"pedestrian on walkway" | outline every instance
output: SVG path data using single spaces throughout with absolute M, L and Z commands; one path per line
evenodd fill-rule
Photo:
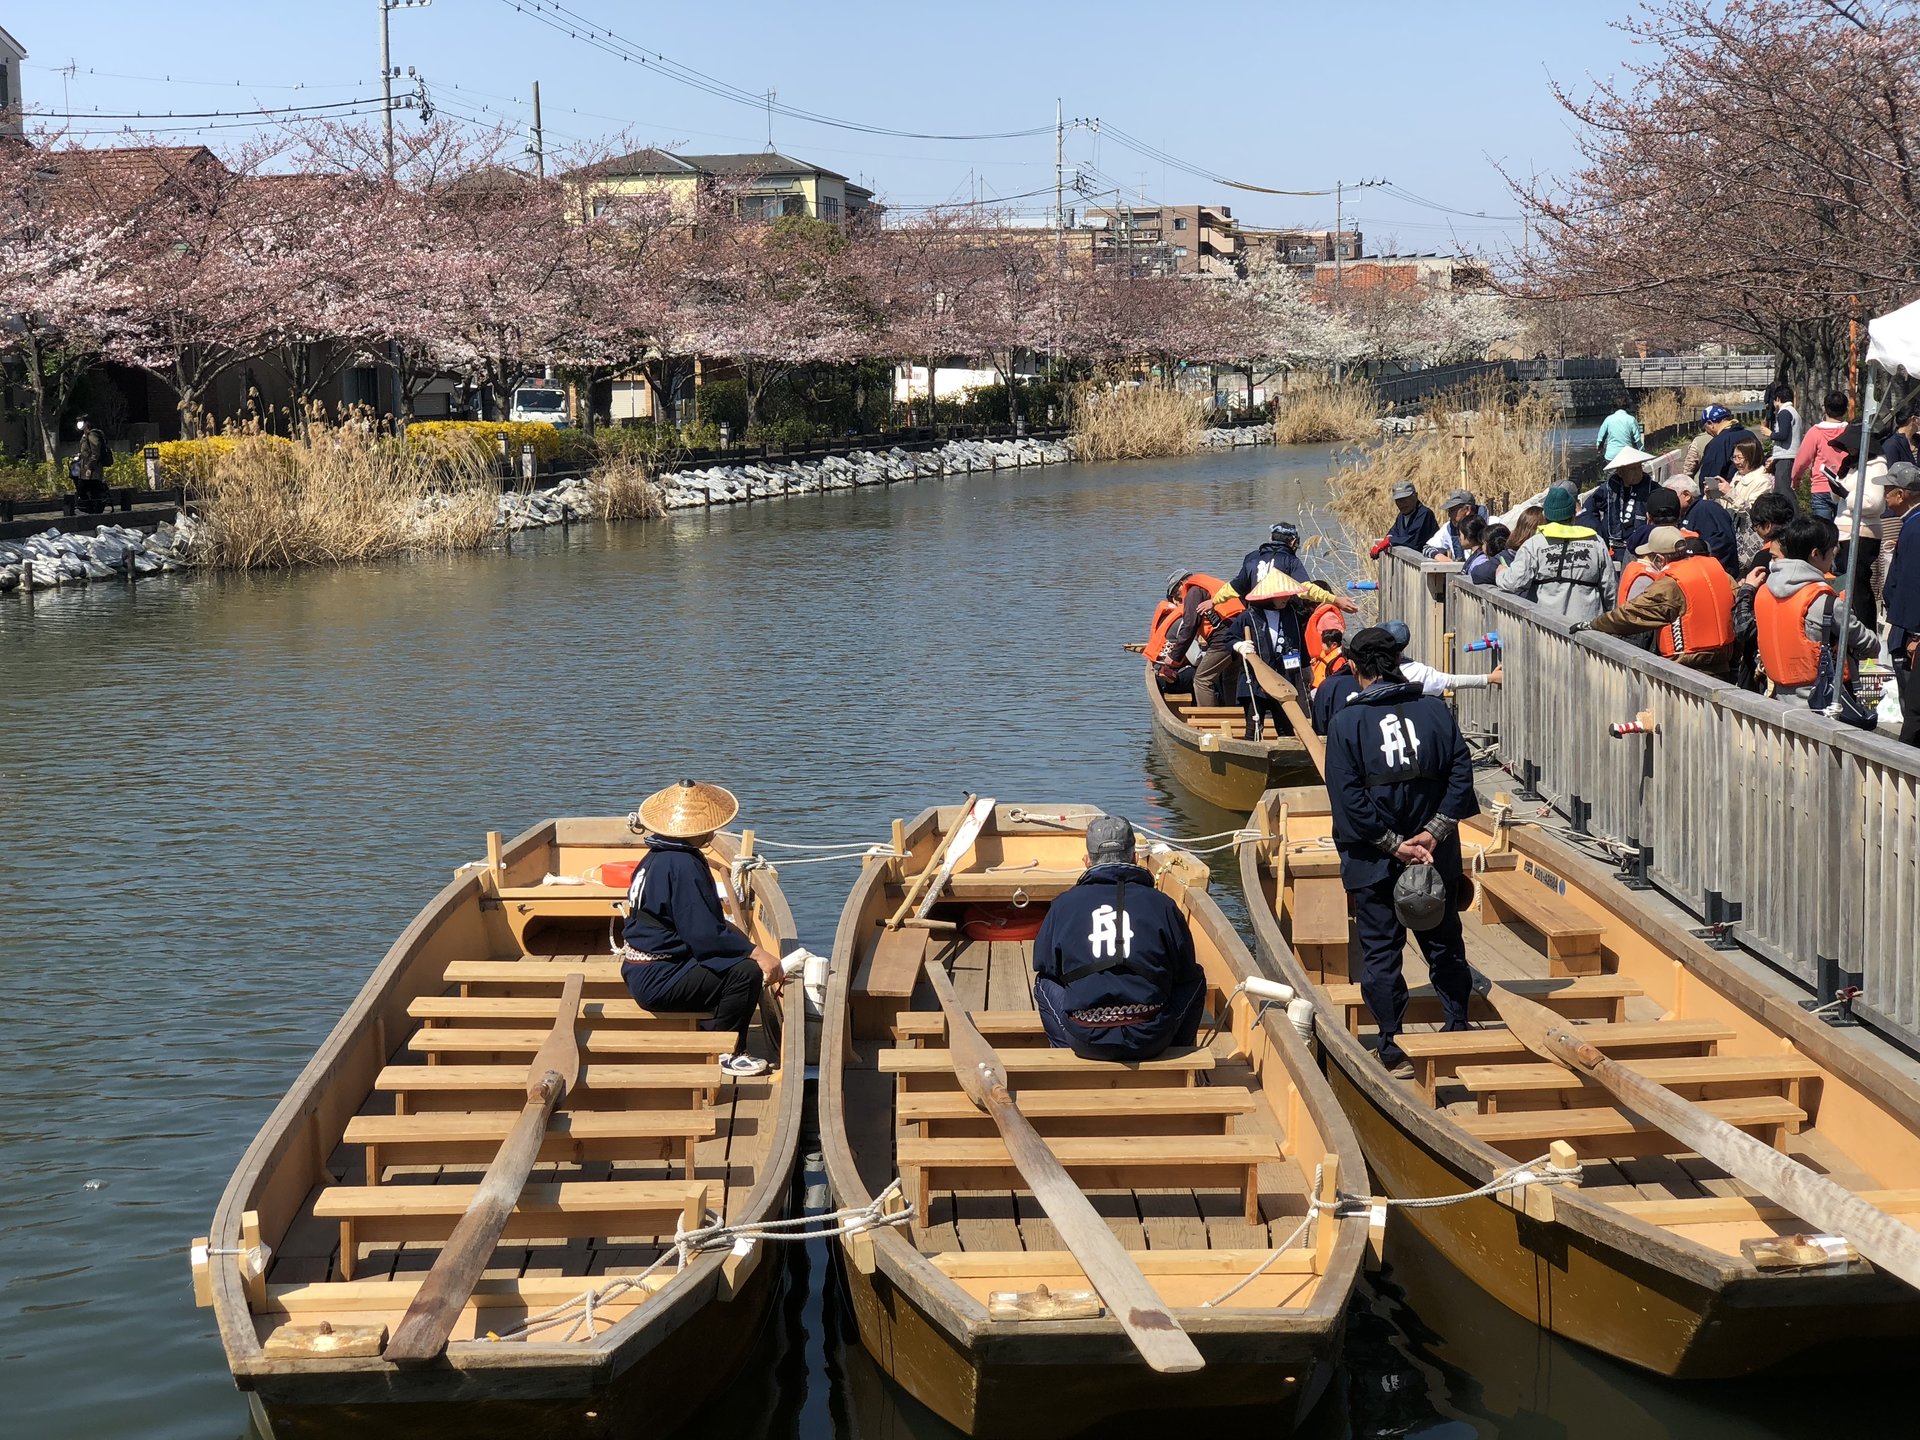
M 1600 453 L 1603 464 L 1612 461 L 1620 450 L 1629 446 L 1639 448 L 1644 446 L 1645 438 L 1641 423 L 1635 413 L 1636 403 L 1630 391 L 1625 393 L 1616 409 L 1603 420 L 1597 433 L 1596 448 Z
M 1582 515 L 1583 521 L 1603 537 L 1616 565 L 1623 563 L 1630 552 L 1627 542 L 1645 518 L 1648 500 L 1657 488 L 1643 467 L 1655 458 L 1636 448 L 1622 449 L 1606 467 L 1605 479 L 1588 495 Z
M 1512 563 L 1499 573 L 1496 582 L 1501 589 L 1532 601 L 1547 613 L 1565 621 L 1589 620 L 1603 612 L 1613 591 L 1615 570 L 1607 546 L 1591 526 L 1574 522 L 1574 498 L 1566 489 L 1556 486 L 1547 490 L 1544 507 L 1545 524 L 1519 548 Z
M 1752 432 L 1739 422 L 1726 406 L 1715 404 L 1707 407 L 1703 413 L 1704 428 L 1711 438 L 1703 453 L 1699 467 L 1692 477 L 1698 480 L 1702 495 L 1712 496 L 1716 491 L 1720 482 L 1731 479 L 1734 473 L 1733 448 L 1743 440 L 1755 440 Z
M 83 513 L 98 514 L 104 512 L 106 496 L 105 472 L 110 460 L 110 451 L 103 433 L 91 424 L 89 415 L 81 414 L 76 423 L 80 433 L 79 448 L 70 466 L 70 478 L 74 485 L 78 507 Z
M 1792 472 L 1795 454 L 1800 439 L 1801 421 L 1795 401 L 1795 392 L 1791 385 L 1782 381 L 1777 384 L 1778 402 L 1768 422 L 1772 439 L 1771 459 L 1769 467 L 1775 487 L 1780 493 L 1792 497 L 1793 491 Z
M 1724 678 L 1732 675 L 1738 649 L 1733 623 L 1735 593 L 1731 579 L 1717 560 L 1694 549 L 1678 527 L 1665 526 L 1657 529 L 1637 553 L 1648 569 L 1650 582 L 1613 609 L 1589 622 L 1577 622 L 1570 628 L 1576 632 L 1587 629 L 1617 637 L 1649 636 L 1657 653 L 1686 667 Z

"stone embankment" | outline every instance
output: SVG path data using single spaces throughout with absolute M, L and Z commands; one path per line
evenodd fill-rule
M 1025 440 L 960 440 L 918 453 L 897 448 L 809 460 L 749 463 L 667 473 L 656 481 L 662 503 L 670 511 L 741 503 L 935 477 L 1060 464 L 1074 459 L 1071 441 Z M 186 513 L 148 533 L 128 526 L 103 525 L 90 535 L 67 535 L 54 528 L 20 541 L 0 542 L 0 593 L 159 573 L 195 567 L 198 563 L 195 540 L 201 522 Z M 547 490 L 501 494 L 495 525 L 503 533 L 590 520 L 598 513 L 598 489 L 591 479 L 569 478 Z M 1206 449 L 1272 443 L 1269 425 L 1206 432 Z

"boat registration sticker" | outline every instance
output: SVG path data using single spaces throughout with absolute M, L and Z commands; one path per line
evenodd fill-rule
M 1523 861 L 1526 872 L 1545 886 L 1564 896 L 1567 890 L 1567 882 L 1553 872 L 1531 860 Z

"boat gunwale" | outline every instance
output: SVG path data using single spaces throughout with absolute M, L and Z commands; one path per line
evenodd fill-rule
M 363 1028 L 368 1014 L 395 984 L 417 951 L 465 903 L 478 901 L 486 862 L 468 862 L 444 885 L 398 935 L 248 1144 L 223 1191 L 208 1232 L 212 1249 L 239 1249 L 242 1217 L 274 1165 L 298 1143 L 296 1130 Z M 724 1251 L 697 1256 L 646 1301 L 586 1343 L 453 1341 L 446 1350 L 457 1371 L 470 1374 L 539 1370 L 553 1371 L 573 1387 L 598 1385 L 628 1370 L 654 1347 L 641 1343 L 650 1332 L 656 1343 L 715 1297 Z M 260 1381 L 395 1375 L 398 1369 L 381 1357 L 276 1359 L 266 1357 L 237 1265 L 209 1265 L 214 1314 L 231 1375 L 243 1390 Z M 804 1104 L 805 1018 L 803 987 L 792 985 L 782 1000 L 781 1094 L 762 1169 L 739 1218 L 764 1219 L 782 1207 L 790 1191 Z M 503 844 L 502 859 L 510 861 L 541 845 L 557 844 L 561 824 L 612 817 L 554 817 L 533 825 Z M 754 884 L 753 901 L 783 940 L 792 940 L 795 925 L 777 879 Z M 739 843 L 723 831 L 723 855 Z M 776 1163 L 784 1149 L 789 1163 Z
M 1258 955 L 1281 970 L 1280 977 L 1314 1001 L 1317 1041 L 1350 1082 L 1392 1126 L 1477 1187 L 1515 1164 L 1509 1155 L 1463 1133 L 1441 1111 L 1420 1102 L 1404 1083 L 1392 1079 L 1349 1029 L 1284 940 L 1277 907 L 1266 904 L 1266 884 L 1272 875 L 1262 870 L 1260 844 L 1252 841 L 1241 846 L 1241 878 Z M 1587 1195 L 1577 1186 L 1552 1188 L 1553 1219 L 1549 1222 L 1612 1248 L 1633 1259 L 1719 1293 L 1758 1287 L 1784 1304 L 1794 1303 L 1788 1293 L 1794 1281 L 1875 1291 L 1899 1284 L 1873 1268 L 1837 1276 L 1817 1272 L 1764 1276 L 1752 1265 Z M 1638 928 L 1704 982 L 1769 1029 L 1780 1031 L 1766 1015 L 1754 1014 L 1750 981 L 1733 984 L 1728 965 L 1697 937 L 1679 935 L 1658 916 L 1626 915 L 1600 884 L 1612 875 L 1553 838 L 1512 829 L 1514 847 L 1551 866 L 1623 923 Z M 1825 1066 L 1822 1054 L 1833 1046 L 1832 1032 L 1819 1036 L 1804 1027 L 1818 1024 L 1798 1008 L 1793 1016 L 1782 1015 L 1809 1059 Z M 1250 816 L 1250 827 L 1270 839 L 1273 810 L 1292 792 L 1324 793 L 1321 786 L 1268 791 Z M 1920 1116 L 1920 1091 L 1903 1084 L 1912 1094 L 1915 1113 Z M 1887 1098 L 1875 1092 L 1869 1097 L 1886 1105 Z
M 1245 761 L 1272 764 L 1276 757 L 1290 757 L 1289 763 L 1303 759 L 1306 750 L 1299 737 L 1291 734 L 1278 736 L 1272 740 L 1248 740 L 1243 737 L 1221 735 L 1219 750 L 1203 750 L 1200 741 L 1205 732 L 1193 726 L 1175 713 L 1155 679 L 1151 662 L 1145 666 L 1144 674 L 1155 726 L 1187 749 L 1204 754 L 1225 754 Z
M 1029 1323 L 989 1320 L 985 1307 L 942 1271 L 896 1226 L 871 1232 L 876 1268 L 911 1304 L 983 1363 L 1005 1363 L 1007 1355 L 1020 1352 L 1028 1363 L 1045 1363 L 1048 1341 L 1101 1342 L 1111 1350 L 1111 1361 L 1125 1361 L 1137 1355 L 1115 1319 L 1049 1321 L 1042 1335 Z M 823 1020 L 818 1098 L 822 1152 L 836 1205 L 843 1208 L 872 1202 L 847 1136 L 844 1079 L 851 1013 L 850 994 L 861 920 L 873 889 L 885 881 L 885 865 L 868 865 L 850 891 L 837 926 Z M 1213 1309 L 1174 1307 L 1183 1327 L 1198 1336 L 1317 1337 L 1334 1333 L 1341 1327 L 1367 1242 L 1359 1226 L 1337 1238 L 1328 1265 L 1309 1303 L 1287 1308 Z M 1302 1042 L 1269 1013 L 1261 1021 L 1287 1060 L 1290 1075 L 1321 1132 L 1341 1140 L 1340 1165 L 1365 1171 L 1358 1140 Z M 905 829 L 908 850 L 921 837 L 957 822 L 960 807 L 933 807 L 922 812 Z M 1246 974 L 1259 975 L 1259 965 L 1205 890 L 1200 891 L 1212 913 L 1208 923 L 1233 936 L 1246 963 Z M 1056 827 L 1002 819 L 1011 804 L 996 806 L 994 826 L 1000 834 L 1058 834 Z M 1345 1285 L 1324 1283 L 1341 1273 L 1348 1276 Z

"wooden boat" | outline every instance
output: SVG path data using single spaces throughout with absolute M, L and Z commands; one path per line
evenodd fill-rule
M 1579 1186 L 1531 1187 L 1500 1197 L 1393 1213 L 1487 1293 L 1539 1326 L 1665 1376 L 1696 1378 L 1877 1363 L 1910 1352 L 1920 1336 L 1920 1293 L 1864 1263 L 1764 1274 L 1743 1254 L 1742 1243 L 1811 1229 L 1560 1065 L 1539 1061 L 1476 999 L 1476 1030 L 1438 1034 L 1438 1003 L 1411 958 L 1409 1024 L 1401 1040 L 1417 1070 L 1412 1081 L 1393 1080 L 1372 1052 L 1372 1021 L 1351 978 L 1357 971 L 1324 788 L 1279 790 L 1263 798 L 1250 822 L 1261 838 L 1242 847 L 1242 880 L 1262 961 L 1316 1004 L 1316 1044 L 1328 1079 L 1357 1129 L 1378 1191 L 1396 1198 L 1461 1194 L 1568 1144 L 1584 1166 Z M 1577 1023 L 1572 1032 L 1907 1221 L 1920 1224 L 1920 1086 L 1871 1062 L 1862 1050 L 1622 886 L 1611 871 L 1537 829 L 1478 820 L 1461 828 L 1478 885 L 1477 913 L 1465 916 L 1469 956 L 1480 971 Z
M 1264 720 L 1262 738 L 1248 741 L 1244 707 L 1196 707 L 1190 694 L 1163 694 L 1149 664 L 1145 668 L 1145 683 L 1151 711 L 1154 744 L 1175 781 L 1202 800 L 1236 814 L 1246 814 L 1266 790 L 1312 777 L 1312 765 L 1300 741 L 1291 734 L 1279 734 L 1270 718 Z
M 758 1245 L 747 1254 L 705 1253 L 678 1269 L 671 1258 L 635 1285 L 617 1286 L 672 1253 L 675 1231 L 714 1215 L 732 1223 L 781 1217 L 787 1208 L 804 1091 L 804 1009 L 799 985 L 764 1005 L 750 1045 L 779 1066 L 761 1078 L 723 1082 L 715 1058 L 733 1039 L 694 1028 L 697 1016 L 645 1013 L 628 997 L 609 949 L 610 919 L 623 908 L 624 886 L 541 883 L 546 876 L 597 876 L 600 864 L 639 859 L 644 844 L 622 818 L 547 821 L 505 844 L 490 834 L 488 861 L 464 866 L 403 932 L 247 1150 L 218 1205 L 208 1242 L 196 1242 L 196 1290 L 214 1309 L 231 1370 L 265 1434 L 337 1436 L 364 1428 L 413 1434 L 615 1436 L 664 1433 L 695 1410 L 756 1338 L 780 1268 Z M 572 971 L 586 976 L 578 1033 L 585 1069 L 549 1125 L 539 1164 L 440 1362 L 403 1370 L 380 1357 L 381 1331 L 397 1325 L 524 1098 L 530 1057 L 554 1023 L 562 981 Z M 748 871 L 742 897 L 754 938 L 781 954 L 793 938 L 791 915 L 768 870 Z M 514 1334 L 514 1326 L 598 1290 L 591 1322 Z M 325 1321 L 344 1352 L 322 1356 L 312 1334 Z M 264 1271 L 245 1252 L 268 1247 Z
M 1364 1221 L 1321 1219 L 1307 1240 L 1297 1238 L 1317 1169 L 1329 1196 L 1338 1177 L 1359 1175 L 1360 1153 L 1295 1030 L 1235 989 L 1255 972 L 1251 957 L 1206 890 L 1207 870 L 1193 857 L 1169 851 L 1152 859 L 1160 887 L 1183 904 L 1210 987 L 1209 1013 L 1226 1019 L 1217 1040 L 1136 1066 L 1087 1061 L 1047 1046 L 1032 1002 L 1031 925 L 1004 927 L 1001 939 L 883 926 L 962 812 L 948 806 L 895 829 L 896 859 L 869 860 L 842 913 L 826 996 L 819 1087 L 821 1145 L 838 1207 L 868 1206 L 899 1177 L 914 1222 L 843 1239 L 841 1261 L 862 1341 L 881 1367 L 918 1400 L 970 1435 L 1053 1437 L 1137 1412 L 1265 1406 L 1266 1423 L 1288 1423 L 1308 1410 L 1327 1382 L 1365 1245 Z M 945 1047 L 946 1025 L 922 972 L 927 964 L 948 967 L 958 999 L 1007 1068 L 1021 1108 L 1103 1215 L 1202 1353 L 1206 1368 L 1187 1374 L 1158 1374 L 1143 1363 L 1113 1318 L 1021 1320 L 992 1318 L 991 1294 L 1086 1291 L 1089 1282 L 1035 1202 L 992 1125 L 961 1093 Z M 997 805 L 933 915 L 965 923 L 977 905 L 1043 907 L 1080 877 L 1089 810 Z M 1292 1237 L 1296 1243 L 1240 1292 L 1204 1309 Z

